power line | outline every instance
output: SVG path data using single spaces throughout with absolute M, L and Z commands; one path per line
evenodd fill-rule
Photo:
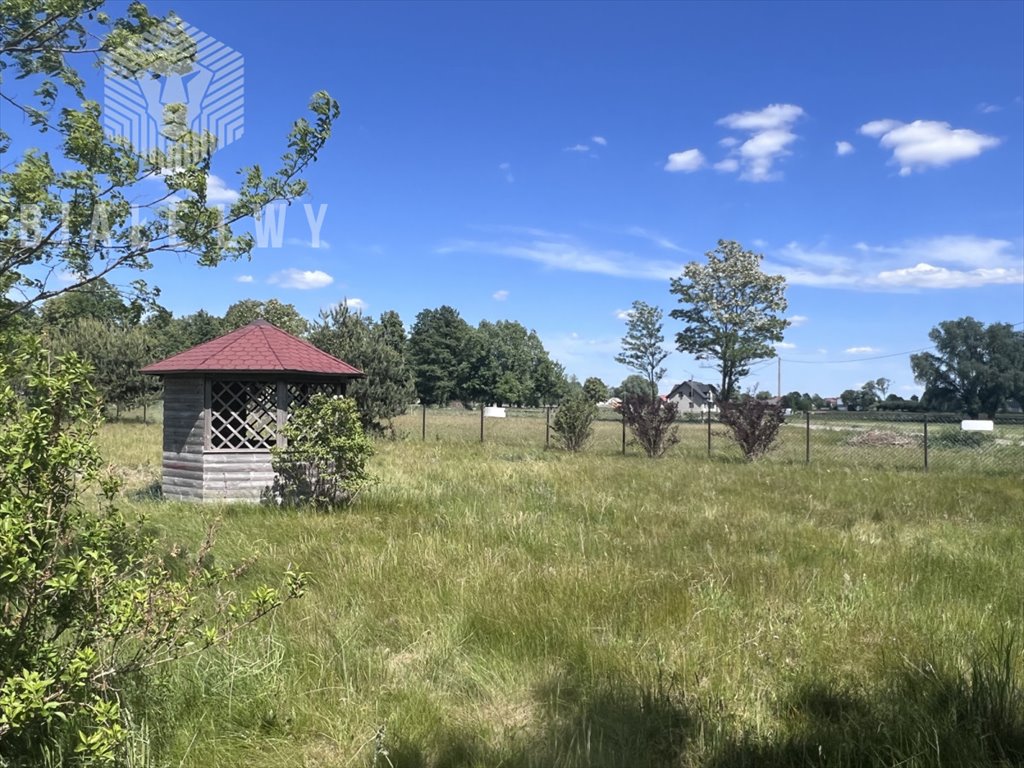
M 935 349 L 935 344 L 919 349 L 909 349 L 904 352 L 894 352 L 891 354 L 879 354 L 868 357 L 851 357 L 841 360 L 796 360 L 791 357 L 785 357 L 779 358 L 784 362 L 795 362 L 802 366 L 838 366 L 844 364 L 844 362 L 865 362 L 869 360 L 883 360 L 889 357 L 901 357 L 906 354 L 915 354 L 919 352 L 924 352 L 930 349 Z

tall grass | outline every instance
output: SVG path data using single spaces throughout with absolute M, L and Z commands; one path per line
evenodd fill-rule
M 159 474 L 159 426 L 131 423 L 111 424 L 102 436 L 107 454 L 129 476 L 131 503 L 143 506 L 168 543 L 195 543 L 211 518 L 222 517 L 217 557 L 232 560 L 261 553 L 250 578 L 267 578 L 291 563 L 314 574 L 309 593 L 233 644 L 167 670 L 134 698 L 134 715 L 157 765 L 278 767 L 357 766 L 938 766 L 1018 765 L 1024 761 L 1024 578 L 1024 488 L 1019 477 L 795 466 L 705 458 L 696 440 L 659 461 L 619 454 L 618 424 L 599 425 L 593 449 L 577 456 L 543 449 L 534 423 L 510 419 L 487 428 L 509 430 L 505 440 L 479 443 L 479 430 L 462 440 L 410 437 L 379 443 L 371 468 L 380 481 L 341 514 L 317 514 L 240 505 L 204 506 L 165 503 L 147 496 Z

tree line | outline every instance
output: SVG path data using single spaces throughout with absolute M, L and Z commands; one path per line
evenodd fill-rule
M 290 303 L 245 299 L 230 305 L 222 317 L 203 310 L 178 317 L 156 303 L 126 297 L 114 286 L 102 278 L 44 302 L 38 310 L 22 310 L 17 320 L 24 330 L 39 334 L 54 353 L 74 352 L 92 365 L 92 383 L 107 404 L 118 409 L 143 405 L 161 397 L 160 380 L 138 373 L 143 366 L 238 329 L 261 318 L 366 372 L 366 378 L 352 383 L 349 393 L 356 401 L 366 427 L 379 431 L 389 428 L 391 420 L 414 402 L 442 406 L 458 402 L 519 406 L 556 405 L 570 390 L 583 388 L 548 353 L 536 332 L 512 320 L 484 321 L 473 327 L 450 305 L 420 311 L 408 332 L 399 314 L 391 309 L 373 317 L 340 304 L 320 312 L 316 319 L 309 321 Z

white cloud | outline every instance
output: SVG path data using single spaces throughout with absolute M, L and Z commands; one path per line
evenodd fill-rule
M 1001 111 L 1002 107 L 998 105 L 985 102 L 981 102 L 976 106 L 978 111 L 984 114 L 989 114 Z
M 630 235 L 647 240 L 660 248 L 680 252 L 686 252 L 684 249 L 672 241 L 658 234 L 640 227 L 632 227 L 627 231 Z
M 727 149 L 735 147 L 740 141 L 734 137 L 725 137 L 718 141 L 719 145 Z
M 790 350 L 795 349 L 797 345 L 793 343 L 783 341 L 781 342 L 776 342 L 774 345 L 776 349 Z
M 946 289 L 978 287 L 989 284 L 1020 282 L 1020 272 L 1000 268 L 990 269 L 978 269 L 966 271 L 954 270 L 921 262 L 912 267 L 882 271 L 876 276 L 879 282 L 893 288 L 935 288 Z
M 871 121 L 862 125 L 859 131 L 861 134 L 876 138 L 880 137 L 901 125 L 899 121 L 889 119 Z
M 846 354 L 868 354 L 877 353 L 881 351 L 880 349 L 869 346 L 856 346 L 845 349 Z
M 497 301 L 505 301 L 508 297 L 510 295 L 508 290 L 501 289 L 497 291 L 492 294 L 492 298 Z
M 591 149 L 588 145 L 580 144 L 575 144 L 575 145 L 563 148 L 563 151 L 570 152 L 587 152 Z
M 607 146 L 607 141 L 605 137 L 599 136 L 592 136 L 592 142 L 598 145 L 603 146 Z
M 689 149 L 687 150 L 673 153 L 668 156 L 668 160 L 664 168 L 665 171 L 674 172 L 683 172 L 688 173 L 696 171 L 705 164 L 705 158 L 699 149 Z
M 725 172 L 740 170 L 740 179 L 756 182 L 769 181 L 780 179 L 782 174 L 773 170 L 777 160 L 791 153 L 788 148 L 798 137 L 792 130 L 794 123 L 806 113 L 800 106 L 789 104 L 773 104 L 759 111 L 734 113 L 720 119 L 717 124 L 733 130 L 749 132 L 750 138 L 741 143 L 732 137 L 721 140 L 720 144 L 731 148 L 730 156 L 714 165 L 715 169 Z
M 208 174 L 207 179 L 207 202 L 210 204 L 228 204 L 236 202 L 239 196 L 237 191 L 228 187 L 223 179 L 213 174 Z
M 852 144 L 846 141 L 836 141 L 836 152 L 838 156 L 845 156 L 853 153 L 855 150 Z
M 803 325 L 810 319 L 806 316 L 800 315 L 793 315 L 788 318 L 791 327 L 795 328 Z
M 618 309 L 614 311 L 614 316 L 619 320 L 624 321 L 628 321 L 632 316 L 633 311 L 629 309 Z
M 734 130 L 757 132 L 787 128 L 794 122 L 805 114 L 803 109 L 798 106 L 789 104 L 773 104 L 761 110 L 754 112 L 733 113 L 717 121 L 718 124 Z
M 361 312 L 367 308 L 367 303 L 361 298 L 354 297 L 345 299 L 340 303 L 342 304 L 350 309 Z
M 856 243 L 849 254 L 819 247 L 808 248 L 793 242 L 773 253 L 765 268 L 785 275 L 789 283 L 795 285 L 886 291 L 914 291 L 926 289 L 952 289 L 1004 284 L 1024 284 L 1024 269 L 1019 242 L 966 235 L 955 235 L 905 241 L 892 245 L 881 246 Z
M 976 157 L 984 151 L 998 146 L 1002 141 L 998 138 L 978 133 L 968 129 L 953 129 L 947 122 L 919 120 L 906 124 L 890 119 L 871 121 L 861 126 L 860 132 L 865 135 L 878 138 L 881 146 L 893 151 L 891 163 L 900 166 L 900 176 L 907 176 L 914 172 L 920 172 L 930 167 L 943 167 L 957 161 Z
M 309 270 L 305 271 L 292 268 L 280 271 L 268 279 L 268 283 L 279 285 L 285 288 L 291 288 L 303 290 L 322 288 L 333 283 L 335 278 L 320 270 Z
M 508 162 L 504 162 L 499 164 L 498 168 L 503 172 L 506 182 L 510 183 L 514 183 L 515 179 L 512 173 L 511 168 L 511 164 Z
M 505 228 L 507 232 L 516 236 L 500 240 L 483 241 L 463 240 L 454 240 L 437 249 L 437 253 L 446 254 L 458 253 L 499 256 L 534 262 L 550 269 L 631 278 L 663 280 L 680 275 L 683 263 L 640 258 L 630 252 L 594 248 L 570 236 L 528 229 L 520 230 Z
M 254 281 L 254 277 L 251 275 L 241 275 L 237 277 L 236 276 L 235 281 L 241 283 L 251 283 Z

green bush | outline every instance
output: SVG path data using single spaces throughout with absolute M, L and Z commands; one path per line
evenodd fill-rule
M 552 428 L 563 448 L 571 452 L 577 452 L 583 450 L 593 433 L 592 425 L 597 415 L 597 406 L 584 391 L 580 390 L 569 395 L 558 408 L 554 417 Z
M 342 506 L 352 501 L 360 489 L 371 480 L 364 466 L 374 450 L 363 429 L 355 400 L 319 393 L 310 398 L 309 403 L 293 410 L 284 429 L 285 445 L 272 450 L 272 465 L 277 476 L 271 491 L 273 499 L 279 503 L 291 506 L 309 505 L 321 510 Z
M 63 765 L 117 764 L 123 754 L 129 730 L 122 692 L 126 684 L 152 667 L 211 646 L 278 606 L 284 598 L 279 590 L 261 586 L 243 599 L 228 590 L 225 583 L 236 575 L 211 565 L 212 532 L 190 562 L 159 552 L 141 517 L 124 515 L 115 505 L 119 484 L 106 474 L 93 438 L 101 418 L 97 398 L 89 382 L 90 368 L 73 355 L 52 360 L 35 338 L 0 338 L 0 765 L 40 765 L 45 754 L 59 754 Z M 289 574 L 289 595 L 297 596 L 302 590 L 302 575 Z M 99 489 L 99 503 L 82 497 Z
M 936 448 L 952 448 L 977 449 L 993 445 L 995 440 L 993 433 L 989 432 L 963 431 L 957 427 L 941 430 L 937 430 L 929 434 L 929 446 Z

